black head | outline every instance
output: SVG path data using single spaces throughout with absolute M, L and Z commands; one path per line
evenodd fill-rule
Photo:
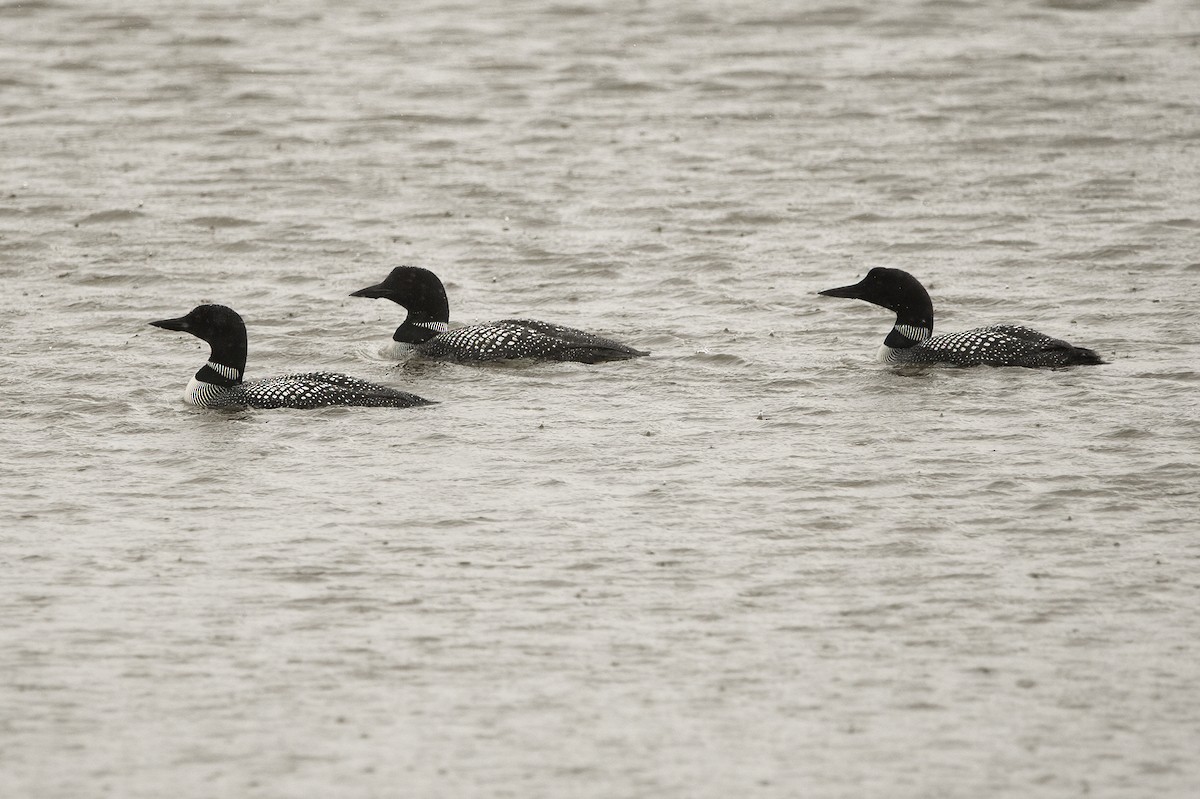
M 209 343 L 212 350 L 211 360 L 241 371 L 245 368 L 247 341 L 246 329 L 242 317 L 232 309 L 222 305 L 207 304 L 198 306 L 182 317 L 151 322 L 151 325 L 169 330 L 189 333 Z
M 411 321 L 426 322 L 449 322 L 448 300 L 443 284 L 437 276 L 427 269 L 411 266 L 400 266 L 394 268 L 383 282 L 354 292 L 349 296 L 388 299 L 400 305 L 418 318 Z
M 866 276 L 857 284 L 820 291 L 819 295 L 860 299 L 894 311 L 897 315 L 898 323 L 920 326 L 931 329 L 933 325 L 932 303 L 926 290 L 916 278 L 903 270 L 879 267 L 870 270 Z
M 242 316 L 227 306 L 211 304 L 197 306 L 185 316 L 177 318 L 150 322 L 152 326 L 175 331 L 186 332 L 210 343 L 230 339 L 245 338 L 246 330 Z

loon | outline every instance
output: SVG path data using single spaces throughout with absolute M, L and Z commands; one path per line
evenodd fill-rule
M 231 308 L 221 305 L 198 305 L 184 317 L 150 322 L 155 327 L 189 333 L 209 343 L 211 350 L 209 359 L 188 383 L 183 399 L 186 403 L 203 408 L 229 409 L 252 408 L 296 408 L 305 409 L 330 406 L 372 406 L 407 407 L 434 404 L 418 396 L 342 374 L 326 372 L 295 374 L 242 382 L 247 356 L 247 333 L 242 317 Z
M 396 356 L 411 351 L 426 358 L 471 362 L 529 359 L 593 363 L 629 359 L 650 354 L 616 341 L 576 329 L 534 320 L 507 319 L 450 329 L 448 300 L 442 281 L 432 272 L 420 267 L 400 266 L 393 269 L 383 282 L 354 292 L 349 296 L 389 299 L 405 308 L 409 314 L 393 335 L 392 354 Z
M 861 299 L 896 312 L 896 322 L 878 352 L 879 361 L 892 364 L 941 364 L 961 366 L 987 365 L 991 366 L 1058 367 L 1104 363 L 1097 352 L 1067 343 L 1024 326 L 996 325 L 933 337 L 933 309 L 929 294 L 917 279 L 907 272 L 897 269 L 878 267 L 873 269 L 857 284 L 820 291 L 820 295 Z

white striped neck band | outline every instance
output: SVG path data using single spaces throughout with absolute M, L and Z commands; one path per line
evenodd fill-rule
M 212 361 L 207 361 L 206 366 L 218 374 L 227 379 L 233 381 L 240 381 L 241 377 L 241 371 L 232 367 L 222 364 L 216 363 Z
M 932 329 L 912 325 L 896 324 L 893 330 L 908 339 L 917 342 L 925 341 L 931 338 L 932 334 Z

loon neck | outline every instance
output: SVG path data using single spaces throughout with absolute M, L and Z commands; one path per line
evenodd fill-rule
M 226 388 L 231 388 L 242 383 L 245 362 L 243 358 L 241 367 L 236 367 L 219 362 L 213 357 L 198 370 L 195 376 L 196 381 Z
M 400 327 L 399 326 L 393 335 L 394 341 L 406 344 L 421 344 L 437 335 L 447 332 L 449 328 L 447 321 L 433 318 L 431 314 L 420 312 L 411 312 Z
M 449 303 L 443 284 L 432 272 L 416 267 L 399 267 L 394 269 L 387 282 L 392 288 L 387 296 L 408 311 L 406 319 L 393 335 L 394 341 L 410 344 L 420 344 L 448 330 L 449 316 Z
M 934 318 L 932 301 L 924 287 L 907 273 L 903 273 L 905 279 L 886 303 L 878 302 L 896 313 L 895 329 L 899 330 L 901 334 L 919 342 L 931 338 L 934 325 Z
M 896 322 L 885 340 L 885 346 L 895 349 L 901 349 L 914 346 L 930 339 L 933 333 L 934 321 L 932 302 L 927 292 L 920 283 L 906 273 L 902 273 L 904 279 L 886 303 L 878 302 L 896 313 Z
M 912 347 L 930 339 L 932 335 L 932 325 L 914 324 L 904 324 L 898 318 L 896 323 L 885 339 L 884 346 L 891 349 L 904 349 Z
M 241 383 L 247 360 L 247 335 L 244 323 L 238 315 L 235 319 L 227 319 L 225 325 L 220 328 L 209 331 L 208 335 L 202 336 L 210 345 L 211 351 L 208 361 L 196 374 L 197 380 L 224 387 L 232 387 Z

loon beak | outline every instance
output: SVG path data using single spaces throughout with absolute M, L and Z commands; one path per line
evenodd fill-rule
M 191 332 L 189 323 L 187 317 L 181 317 L 177 318 L 150 322 L 150 325 L 169 330 L 184 332 Z
M 818 292 L 819 295 L 836 297 L 862 299 L 862 294 L 863 288 L 861 282 L 856 284 L 847 286 L 829 289 Z
M 355 297 L 378 298 L 388 297 L 389 291 L 383 284 L 378 284 L 373 286 L 368 287 L 352 292 L 349 296 Z

